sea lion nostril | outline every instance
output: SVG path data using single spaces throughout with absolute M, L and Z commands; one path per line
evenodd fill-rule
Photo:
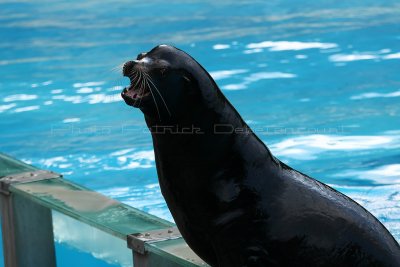
M 129 73 L 134 65 L 134 61 L 129 61 L 127 62 L 123 65 L 123 67 L 122 72 L 124 76 L 129 76 Z
M 137 60 L 141 60 L 143 58 L 148 54 L 144 52 L 143 52 L 139 54 L 138 53 Z

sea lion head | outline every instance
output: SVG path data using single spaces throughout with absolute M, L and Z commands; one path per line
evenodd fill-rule
M 123 67 L 123 75 L 130 79 L 130 85 L 121 92 L 122 97 L 128 105 L 138 108 L 144 113 L 146 117 L 151 117 L 163 121 L 174 119 L 184 116 L 190 109 L 201 104 L 207 103 L 207 101 L 203 101 L 204 96 L 210 97 L 210 90 L 215 87 L 215 83 L 206 71 L 190 56 L 181 50 L 171 46 L 165 45 L 159 45 L 148 52 L 139 54 L 135 60 L 126 62 Z

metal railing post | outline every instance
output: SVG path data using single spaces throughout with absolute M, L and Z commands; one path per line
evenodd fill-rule
M 32 201 L 28 198 L 20 195 L 14 194 L 9 190 L 11 184 L 46 179 L 50 177 L 54 178 L 56 174 L 42 171 L 33 171 L 33 172 L 17 174 L 4 177 L 0 179 L 0 196 L 3 242 L 3 246 L 5 262 L 5 266 L 10 267 L 55 267 L 56 263 L 51 210 Z
M 175 267 L 179 265 L 166 259 L 154 254 L 149 253 L 146 249 L 146 244 L 147 244 L 182 238 L 182 237 L 177 227 L 173 227 L 165 229 L 151 231 L 144 233 L 132 234 L 127 236 L 127 240 L 128 246 L 132 251 L 133 255 L 134 267 L 151 267 L 156 266 Z

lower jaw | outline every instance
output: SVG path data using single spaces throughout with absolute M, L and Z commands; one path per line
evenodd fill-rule
M 134 99 L 127 97 L 123 97 L 124 100 L 127 105 L 132 106 L 137 108 L 139 107 L 141 103 L 141 99 Z
M 121 91 L 121 96 L 127 105 L 135 107 L 139 107 L 141 100 L 140 98 L 134 98 L 126 94 L 130 91 L 129 90 L 128 88 L 124 88 L 122 92 Z M 136 93 L 135 96 L 137 95 Z
M 138 108 L 140 107 L 147 102 L 149 97 L 148 96 L 144 96 L 140 98 L 132 98 L 128 96 L 124 95 L 124 93 L 121 94 L 121 95 L 127 105 L 132 106 Z

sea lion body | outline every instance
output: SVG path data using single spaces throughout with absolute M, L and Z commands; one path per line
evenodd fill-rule
M 326 185 L 289 167 L 274 157 L 263 142 L 255 135 L 222 93 L 207 71 L 189 55 L 174 47 L 162 45 L 139 55 L 137 60 L 129 62 L 124 66 L 124 75 L 130 77 L 132 84 L 121 93 L 127 104 L 138 107 L 144 112 L 146 122 L 152 134 L 157 170 L 162 193 L 180 231 L 190 247 L 203 259 L 212 266 L 229 267 L 243 266 L 316 267 L 359 267 L 363 266 L 400 267 L 400 246 L 385 227 L 370 213 L 351 199 Z M 146 73 L 151 80 L 146 82 L 140 79 L 138 73 Z

